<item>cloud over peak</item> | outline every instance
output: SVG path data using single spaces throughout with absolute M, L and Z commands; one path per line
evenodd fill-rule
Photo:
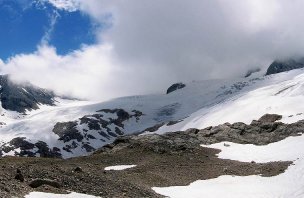
M 38 85 L 49 88 L 61 93 L 68 93 L 78 96 L 96 99 L 104 99 L 126 95 L 158 92 L 165 89 L 169 84 L 178 81 L 202 80 L 213 78 L 225 78 L 241 76 L 250 68 L 265 67 L 274 59 L 295 56 L 301 56 L 304 49 L 304 38 L 302 34 L 304 27 L 302 21 L 304 14 L 301 9 L 304 5 L 303 1 L 297 0 L 293 1 L 277 0 L 246 0 L 242 1 L 234 0 L 193 0 L 189 1 L 179 0 L 131 0 L 127 2 L 123 0 L 112 1 L 98 0 L 45 0 L 60 10 L 73 11 L 77 10 L 90 16 L 94 22 L 100 24 L 101 28 L 95 30 L 98 42 L 89 46 L 84 46 L 64 56 L 58 55 L 53 47 L 45 44 L 38 47 L 37 51 L 31 54 L 24 54 L 16 55 L 6 62 L 3 71 L 11 73 L 18 79 L 28 78 Z M 41 77 L 40 73 L 48 74 L 46 78 Z

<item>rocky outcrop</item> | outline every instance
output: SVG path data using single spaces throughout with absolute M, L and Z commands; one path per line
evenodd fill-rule
M 72 140 L 77 140 L 78 142 L 82 141 L 84 137 L 83 136 L 77 129 L 77 123 L 75 120 L 74 122 L 70 121 L 71 122 L 58 122 L 54 127 L 53 132 L 59 136 L 59 140 L 63 141 L 64 142 L 68 142 Z
M 237 82 L 235 83 L 230 86 L 231 87 L 226 86 L 222 86 L 221 89 L 224 91 L 215 97 L 218 97 L 216 98 L 223 97 L 228 97 L 226 96 L 231 95 L 239 92 L 246 87 L 250 86 L 250 81 L 254 81 L 259 79 L 253 79 L 248 82 L 247 82 L 245 81 L 241 82 L 243 81 Z
M 267 122 L 265 123 L 270 122 L 274 122 L 282 119 L 282 116 L 281 115 L 273 114 L 266 114 L 262 116 L 258 121 L 263 123 Z
M 29 185 L 29 186 L 33 188 L 37 188 L 43 185 L 51 186 L 56 188 L 60 188 L 61 186 L 62 185 L 58 182 L 54 180 L 44 179 L 36 179 L 32 181 L 31 181 Z
M 177 90 L 180 89 L 184 88 L 186 85 L 183 83 L 176 83 L 172 85 L 168 88 L 166 93 L 168 94 Z
M 17 84 L 10 80 L 8 75 L 1 75 L 0 78 L 0 98 L 2 106 L 5 109 L 20 112 L 18 113 L 23 113 L 27 110 L 39 109 L 38 104 L 54 105 L 54 98 L 55 96 L 53 92 L 43 89 L 34 86 L 28 83 L 21 84 Z
M 290 136 L 297 136 L 300 134 L 304 133 L 304 120 L 289 124 L 285 124 L 281 122 L 275 122 L 282 116 L 274 114 L 266 114 L 259 119 L 252 121 L 252 123 L 248 125 L 241 122 L 232 123 L 234 124 L 227 123 L 213 127 L 208 127 L 204 129 L 190 129 L 183 131 L 168 133 L 161 135 L 155 134 L 139 136 L 133 136 L 121 137 L 114 141 L 114 143 L 106 146 L 101 149 L 106 150 L 114 148 L 117 149 L 127 147 L 140 147 L 143 149 L 158 153 L 167 153 L 185 150 L 191 150 L 202 144 L 206 144 L 206 145 L 225 141 L 243 144 L 247 144 L 264 145 L 282 140 Z
M 16 156 L 22 156 L 33 157 L 37 156 L 42 157 L 49 157 L 51 158 L 56 157 L 61 157 L 60 149 L 56 147 L 50 148 L 49 147 L 46 142 L 40 141 L 35 142 L 37 143 L 32 143 L 28 141 L 27 141 L 25 137 L 18 137 L 13 139 L 9 142 L 5 144 L 0 147 L 0 154 L 1 156 L 10 152 L 14 152 Z
M 299 58 L 301 59 L 291 59 L 280 61 L 282 60 L 277 60 L 272 63 L 268 68 L 266 74 L 267 75 L 275 74 L 278 73 L 288 71 L 295 69 L 303 68 L 304 66 L 304 58 Z
M 137 110 L 133 110 L 129 112 L 122 109 L 102 109 L 95 112 L 97 113 L 90 115 L 86 115 L 74 121 L 63 122 L 59 122 L 54 126 L 53 131 L 59 137 L 58 140 L 62 142 L 63 147 L 61 149 L 66 152 L 72 153 L 76 150 L 83 150 L 85 154 L 85 152 L 89 153 L 94 151 L 103 145 L 107 142 L 112 141 L 118 137 L 124 135 L 125 133 L 124 127 L 126 122 L 130 121 L 136 123 L 144 114 Z M 94 144 L 90 143 L 94 142 Z

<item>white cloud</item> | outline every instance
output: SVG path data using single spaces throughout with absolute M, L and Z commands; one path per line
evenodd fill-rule
M 50 23 L 48 28 L 44 34 L 41 40 L 41 44 L 43 45 L 47 45 L 49 42 L 51 38 L 51 34 L 52 34 L 55 28 L 55 26 L 59 17 L 60 17 L 59 12 L 58 14 L 57 10 L 54 10 L 49 16 Z
M 79 9 L 80 1 L 78 0 L 39 0 L 37 1 L 43 2 L 47 2 L 51 4 L 58 9 L 65 10 L 71 12 L 75 11 Z
M 37 85 L 54 89 L 61 93 L 71 93 L 77 96 L 103 99 L 113 97 L 138 93 L 148 93 L 165 90 L 167 86 L 176 81 L 185 81 L 214 78 L 224 78 L 243 75 L 248 68 L 259 66 L 267 67 L 273 59 L 297 55 L 303 55 L 304 47 L 304 38 L 302 34 L 304 27 L 302 21 L 304 14 L 301 9 L 304 5 L 304 1 L 298 0 L 291 1 L 279 0 L 246 0 L 242 1 L 234 0 L 193 0 L 189 1 L 179 0 L 132 0 L 128 1 L 122 0 L 111 1 L 105 0 L 47 0 L 59 9 L 74 11 L 78 9 L 92 17 L 95 22 L 112 24 L 108 30 L 97 30 L 96 34 L 99 40 L 95 45 L 83 47 L 65 56 L 59 56 L 53 48 L 44 44 L 34 54 L 19 54 L 6 62 L 3 71 L 10 73 L 18 79 L 25 79 L 33 81 Z
M 13 79 L 18 81 L 29 80 L 35 84 L 45 88 L 54 89 L 59 94 L 76 96 L 86 98 L 86 97 L 107 99 L 107 96 L 103 97 L 101 93 L 106 87 L 106 83 L 109 82 L 111 62 L 109 59 L 111 51 L 111 46 L 104 45 L 102 46 L 87 46 L 83 48 L 65 56 L 61 56 L 57 55 L 55 49 L 49 46 L 39 46 L 37 52 L 30 54 L 21 54 L 11 58 L 2 69 L 2 73 L 8 73 L 12 74 Z M 108 93 L 111 95 L 114 93 Z

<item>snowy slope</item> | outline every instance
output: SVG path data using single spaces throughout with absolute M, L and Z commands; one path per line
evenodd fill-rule
M 165 126 L 159 129 L 156 133 L 162 133 L 168 131 L 172 131 L 185 130 L 191 128 L 195 128 L 202 129 L 209 126 L 213 126 L 227 122 L 233 123 L 236 122 L 242 122 L 249 124 L 252 120 L 260 118 L 263 115 L 267 113 L 272 113 L 279 114 L 283 116 L 282 122 L 289 123 L 304 119 L 304 106 L 303 102 L 304 96 L 304 77 L 303 70 L 296 70 L 288 72 L 282 73 L 270 76 L 270 78 L 264 78 L 260 84 L 253 86 L 246 90 L 242 90 L 239 94 L 228 98 L 224 101 L 213 106 L 205 107 L 192 114 L 182 122 L 179 123 L 173 126 Z
M 210 125 L 215 125 L 225 122 L 239 121 L 248 122 L 259 117 L 267 112 L 283 114 L 285 122 L 289 122 L 303 118 L 304 107 L 300 101 L 304 98 L 302 92 L 304 80 L 303 70 L 296 70 L 288 72 L 257 78 L 248 78 L 224 80 L 194 81 L 186 84 L 186 87 L 169 94 L 164 94 L 126 97 L 103 102 L 90 102 L 62 100 L 58 99 L 57 106 L 40 105 L 40 109 L 26 112 L 26 115 L 2 109 L 0 119 L 3 123 L 0 127 L 0 147 L 3 155 L 44 156 L 54 156 L 69 157 L 85 155 L 115 140 L 117 136 L 142 132 L 151 127 L 158 125 L 155 130 L 159 133 L 182 130 L 190 128 L 203 128 Z M 181 121 L 176 124 L 166 125 L 171 121 Z
M 160 188 L 152 188 L 158 193 L 173 198 L 181 198 L 186 197 L 197 198 L 204 197 L 208 198 L 223 197 L 231 198 L 248 197 L 266 198 L 271 197 L 301 198 L 304 197 L 304 190 L 303 186 L 304 182 L 304 150 L 302 149 L 304 146 L 304 135 L 300 136 L 287 138 L 284 140 L 264 146 L 246 145 L 241 145 L 233 143 L 228 143 L 230 147 L 224 146 L 224 142 L 208 146 L 206 147 L 221 149 L 221 153 L 219 153 L 219 157 L 225 159 L 229 159 L 247 162 L 251 162 L 253 160 L 260 163 L 275 161 L 293 161 L 294 163 L 282 174 L 272 177 L 263 177 L 258 175 L 241 177 L 239 176 L 224 175 L 214 179 L 196 181 L 187 186 L 180 186 Z

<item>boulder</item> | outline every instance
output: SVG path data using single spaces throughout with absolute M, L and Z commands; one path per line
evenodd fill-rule
M 266 114 L 262 116 L 258 121 L 263 123 L 268 122 L 274 122 L 278 120 L 281 120 L 282 118 L 282 116 L 277 114 Z
M 182 83 L 176 83 L 172 85 L 168 88 L 166 93 L 168 94 L 175 91 L 183 88 L 187 86 L 186 85 Z
M 51 186 L 57 188 L 61 188 L 61 184 L 58 182 L 54 180 L 44 179 L 36 179 L 32 181 L 31 181 L 29 185 L 29 186 L 33 188 L 37 188 L 43 185 L 46 185 Z

